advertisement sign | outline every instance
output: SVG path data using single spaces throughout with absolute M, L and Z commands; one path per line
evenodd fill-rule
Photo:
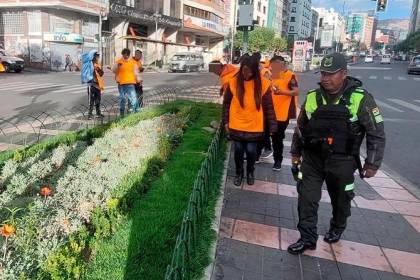
M 308 49 L 308 41 L 304 40 L 305 41 L 295 41 L 294 44 L 292 62 L 293 60 L 293 70 L 296 71 L 305 71 L 306 69 L 306 57 Z
M 83 44 L 83 36 L 79 34 L 71 33 L 44 33 L 44 41 L 58 42 L 69 43 Z
M 156 22 L 160 25 L 177 28 L 182 28 L 182 20 L 177 18 L 159 14 L 157 17 L 151 12 L 134 8 L 129 6 L 123 5 L 112 0 L 109 7 L 110 16 L 118 18 L 125 17 L 137 23 L 154 23 Z
M 216 32 L 221 34 L 225 33 L 224 30 L 223 26 L 220 24 L 218 24 L 209 20 L 199 18 L 195 17 L 189 16 L 184 15 L 184 20 L 187 26 L 187 23 L 191 23 L 192 24 L 209 30 L 210 31 Z
M 333 31 L 332 29 L 330 30 L 322 30 L 321 32 L 320 47 L 323 48 L 331 48 L 333 45 Z

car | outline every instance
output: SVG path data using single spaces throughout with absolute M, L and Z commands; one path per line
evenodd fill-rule
M 196 53 L 185 52 L 183 53 L 177 53 L 174 55 L 169 63 L 169 67 L 168 71 L 171 72 L 187 72 L 198 71 L 203 68 L 204 68 L 204 60 L 202 54 Z
M 408 67 L 407 72 L 409 74 L 413 74 L 415 73 L 420 74 L 420 55 L 416 56 L 414 56 L 411 60 Z
M 374 56 L 368 55 L 366 56 L 364 61 L 366 62 L 364 63 L 373 63 L 374 62 L 373 57 Z
M 0 60 L 4 67 L 6 72 L 10 72 L 13 71 L 17 73 L 19 73 L 23 71 L 25 65 L 24 64 L 24 60 L 20 58 L 13 56 L 6 55 L 6 53 L 4 50 L 0 49 Z
M 381 63 L 382 64 L 391 64 L 391 55 L 387 54 L 383 54 L 385 55 L 382 55 L 380 64 Z

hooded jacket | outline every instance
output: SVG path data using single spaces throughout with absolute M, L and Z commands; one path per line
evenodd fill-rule
M 344 93 L 356 91 L 364 95 L 360 103 L 357 114 L 358 121 L 356 123 L 356 128 L 354 129 L 361 131 L 366 138 L 367 157 L 365 161 L 365 167 L 370 168 L 375 170 L 379 169 L 383 159 L 385 146 L 385 136 L 383 120 L 375 101 L 372 95 L 362 88 L 362 81 L 352 77 L 347 77 L 345 84 L 341 91 L 337 94 L 333 96 L 326 93 L 321 85 L 316 91 L 322 94 L 325 100 L 329 103 L 333 103 L 342 97 Z M 293 136 L 291 152 L 292 156 L 301 156 L 303 148 L 300 139 L 300 132 L 303 131 L 309 121 L 305 109 L 306 99 L 305 102 L 302 106 L 297 122 L 297 127 Z
M 82 62 L 81 78 L 82 84 L 85 84 L 91 82 L 94 78 L 94 66 L 92 61 L 97 50 L 92 50 L 87 53 L 83 53 L 81 58 Z

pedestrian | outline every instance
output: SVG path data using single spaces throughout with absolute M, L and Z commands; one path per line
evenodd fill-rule
M 102 69 L 102 67 L 99 63 L 99 59 L 100 55 L 99 53 L 95 52 L 92 61 L 94 68 L 94 72 L 93 79 L 90 84 L 88 88 L 89 100 L 89 110 L 88 119 L 92 119 L 93 106 L 95 106 L 96 112 L 96 116 L 99 118 L 103 118 L 104 116 L 101 112 L 100 108 L 101 98 L 104 89 L 102 75 L 103 77 L 104 73 Z
M 369 178 L 375 176 L 384 156 L 385 138 L 383 119 L 372 95 L 362 88 L 362 82 L 357 79 L 347 76 L 347 62 L 342 54 L 335 53 L 326 56 L 322 59 L 320 69 L 321 75 L 319 88 L 309 91 L 299 116 L 296 129 L 294 134 L 291 152 L 293 164 L 298 164 L 303 154 L 301 166 L 302 179 L 297 183 L 298 199 L 298 229 L 300 233 L 300 239 L 288 247 L 288 252 L 295 254 L 303 253 L 306 249 L 315 250 L 318 238 L 317 229 L 317 213 L 320 199 L 322 186 L 325 180 L 331 200 L 332 208 L 332 217 L 329 230 L 324 237 L 324 241 L 328 243 L 337 243 L 346 227 L 347 219 L 350 215 L 351 201 L 354 197 L 354 172 L 357 166 L 362 177 Z M 359 150 L 362 142 L 366 135 L 367 157 L 363 168 L 360 161 Z
M 139 107 L 136 95 L 135 85 L 139 82 L 140 78 L 139 77 L 138 65 L 136 61 L 130 57 L 130 50 L 126 48 L 122 50 L 122 58 L 120 58 L 112 68 L 112 70 L 115 74 L 116 81 L 118 84 L 120 107 L 120 116 L 124 116 L 125 112 L 125 102 L 126 96 L 130 104 L 133 112 L 139 112 Z
M 5 67 L 3 66 L 1 58 L 0 59 L 0 72 L 5 72 Z
M 92 50 L 82 55 L 82 68 L 81 75 L 82 83 L 86 83 L 88 86 L 87 90 L 88 94 L 89 111 L 88 112 L 88 120 L 92 119 L 93 115 L 93 108 L 95 105 L 96 113 L 97 118 L 103 118 L 100 108 L 101 98 L 104 88 L 102 75 L 103 77 L 104 73 L 100 64 L 99 61 L 100 54 L 96 50 Z
M 71 66 L 72 62 L 71 58 L 69 54 L 66 54 L 65 57 L 65 67 L 64 71 L 66 71 L 68 66 L 69 69 L 69 73 L 70 72 L 72 71 Z
M 143 81 L 141 75 L 139 74 L 139 78 L 138 82 L 135 86 L 136 93 L 138 102 L 139 103 L 139 107 L 141 107 L 142 103 L 143 95 Z M 132 58 L 136 61 L 139 73 L 141 73 L 144 71 L 142 60 L 143 54 L 141 50 L 136 50 L 135 52 L 135 56 Z
M 234 144 L 234 154 L 236 170 L 236 176 L 234 180 L 234 184 L 239 187 L 242 183 L 244 172 L 244 153 L 246 153 L 247 161 L 246 173 L 248 185 L 253 185 L 255 180 L 254 167 L 257 154 L 257 143 L 263 139 L 264 135 L 264 117 L 270 124 L 270 130 L 273 134 L 276 129 L 275 115 L 271 96 L 270 81 L 262 77 L 259 68 L 259 60 L 254 56 L 250 56 L 242 61 L 238 75 L 231 79 L 224 96 L 223 107 L 223 119 L 225 128 L 230 138 Z
M 239 67 L 236 66 L 232 64 L 224 63 L 217 59 L 213 59 L 213 60 L 209 65 L 209 72 L 215 73 L 215 74 L 219 76 L 220 90 L 219 89 L 220 95 L 221 96 L 223 96 L 229 84 L 229 81 L 237 75 L 239 71 Z
M 295 119 L 297 110 L 299 89 L 296 76 L 292 71 L 288 69 L 285 59 L 281 56 L 274 56 L 270 61 L 271 66 L 273 91 L 273 101 L 276 117 L 278 129 L 276 134 L 271 137 L 272 141 L 274 162 L 273 170 L 278 171 L 281 169 L 283 157 L 283 147 L 284 149 L 283 141 L 285 137 L 285 132 L 289 124 L 289 119 Z

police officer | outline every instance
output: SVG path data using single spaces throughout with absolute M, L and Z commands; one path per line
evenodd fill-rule
M 288 247 L 288 253 L 299 254 L 308 249 L 312 250 L 316 249 L 317 235 L 317 212 L 321 195 L 321 188 L 325 180 L 332 204 L 332 217 L 329 230 L 325 235 L 324 241 L 328 243 L 337 243 L 346 227 L 346 220 L 350 215 L 351 200 L 354 196 L 354 172 L 358 166 L 360 174 L 366 178 L 374 177 L 383 159 L 385 143 L 385 137 L 383 119 L 373 97 L 362 86 L 362 82 L 357 79 L 347 76 L 347 64 L 343 55 L 336 53 L 323 57 L 320 68 L 321 76 L 318 89 L 309 91 L 299 116 L 293 139 L 291 152 L 293 164 L 300 163 L 300 156 L 304 156 L 301 165 L 302 176 L 297 186 L 298 194 L 298 207 L 300 240 Z M 366 136 L 367 156 L 363 168 L 360 162 L 359 151 L 362 140 Z

